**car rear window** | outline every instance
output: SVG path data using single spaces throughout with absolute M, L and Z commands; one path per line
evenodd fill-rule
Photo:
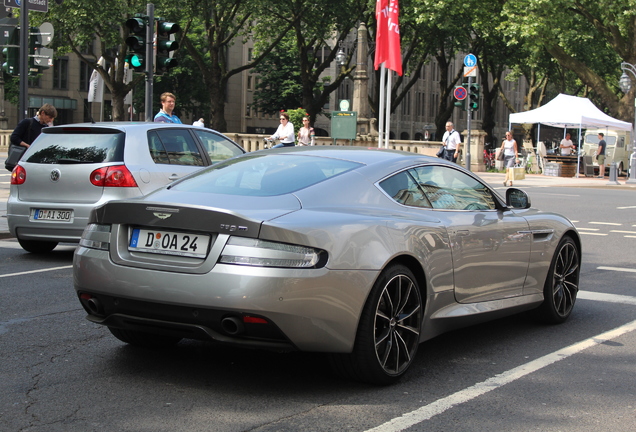
M 248 196 L 268 196 L 279 195 L 294 192 L 361 166 L 359 163 L 337 159 L 321 157 L 292 155 L 287 154 L 283 155 L 260 153 L 232 159 L 217 164 L 210 168 L 206 169 L 171 187 L 170 189 L 187 192 L 202 192 Z
M 35 152 L 30 153 L 26 161 L 30 163 L 51 164 L 73 164 L 115 162 L 123 162 L 125 133 L 116 129 L 107 129 L 76 127 L 45 128 L 33 145 Z

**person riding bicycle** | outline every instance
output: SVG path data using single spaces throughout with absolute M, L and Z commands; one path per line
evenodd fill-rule
M 295 141 L 294 128 L 293 124 L 289 120 L 289 116 L 286 112 L 281 112 L 279 117 L 281 123 L 278 127 L 276 131 L 269 139 L 280 139 L 280 143 L 271 148 L 275 148 L 295 146 Z

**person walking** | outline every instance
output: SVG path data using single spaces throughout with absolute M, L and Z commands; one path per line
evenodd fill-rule
M 160 97 L 162 108 L 154 117 L 154 122 L 156 122 L 182 124 L 182 123 L 178 116 L 173 113 L 176 103 L 176 99 L 175 95 L 169 92 L 164 92 Z
M 459 155 L 461 144 L 461 138 L 458 132 L 454 130 L 454 126 L 452 122 L 447 122 L 445 126 L 446 127 L 446 131 L 443 136 L 442 141 L 445 149 L 444 154 L 444 159 L 457 163 L 456 162 Z
M 309 117 L 303 117 L 302 122 L 303 126 L 300 129 L 298 133 L 298 145 L 305 146 L 313 146 L 315 143 L 315 133 L 314 128 L 310 126 L 310 122 Z
M 604 178 L 605 170 L 605 161 L 606 141 L 604 140 L 604 136 L 603 132 L 598 134 L 599 142 L 598 147 L 595 153 L 597 160 L 599 168 L 599 176 L 596 178 Z
M 295 146 L 295 140 L 294 129 L 293 125 L 289 120 L 289 116 L 286 112 L 281 112 L 279 117 L 280 123 L 276 131 L 270 138 L 272 140 L 276 139 L 280 139 L 280 143 L 271 148 L 275 148 Z
M 518 150 L 516 140 L 513 139 L 511 131 L 507 131 L 505 134 L 505 138 L 502 143 L 501 149 L 504 153 L 504 165 L 506 168 L 506 176 L 504 182 L 503 181 L 504 186 L 507 186 L 509 181 L 509 186 L 512 187 L 514 178 L 513 171 L 509 168 L 513 168 L 518 161 Z

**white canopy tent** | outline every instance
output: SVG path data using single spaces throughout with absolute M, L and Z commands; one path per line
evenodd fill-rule
M 615 130 L 632 130 L 632 124 L 612 118 L 598 109 L 589 99 L 562 94 L 560 94 L 548 103 L 536 109 L 524 112 L 509 114 L 509 126 L 514 123 L 519 124 L 538 123 L 537 142 L 539 142 L 540 124 L 556 127 L 567 128 L 579 128 L 579 148 L 582 148 L 582 142 L 581 129 L 592 127 L 604 127 Z M 577 175 L 578 176 L 580 164 L 580 152 L 578 152 Z

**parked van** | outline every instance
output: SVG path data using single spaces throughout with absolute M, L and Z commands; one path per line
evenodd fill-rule
M 631 133 L 628 131 L 619 131 L 603 129 L 587 129 L 585 133 L 583 148 L 585 155 L 593 155 L 597 149 L 599 140 L 598 134 L 603 133 L 607 145 L 605 153 L 605 169 L 609 171 L 612 162 L 616 162 L 617 176 L 622 176 L 629 170 L 629 161 L 632 149 Z M 594 157 L 594 165 L 598 167 L 598 163 Z

